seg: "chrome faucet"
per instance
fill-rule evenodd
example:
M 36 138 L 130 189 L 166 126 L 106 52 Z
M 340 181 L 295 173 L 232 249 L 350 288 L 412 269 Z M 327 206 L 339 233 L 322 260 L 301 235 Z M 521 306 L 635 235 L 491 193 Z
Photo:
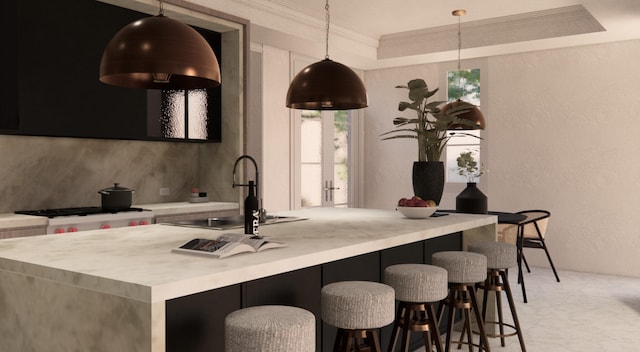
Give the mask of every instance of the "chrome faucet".
M 238 186 L 249 187 L 248 183 L 242 184 L 244 183 L 237 183 L 236 178 L 236 173 L 237 167 L 239 163 L 242 159 L 249 159 L 253 164 L 255 171 L 255 182 L 256 195 L 259 201 L 259 210 L 260 222 L 263 223 L 266 221 L 266 211 L 262 207 L 262 199 L 260 195 L 259 188 L 259 169 L 257 163 L 254 158 L 248 155 L 242 155 L 237 158 L 234 164 L 233 171 L 233 181 L 232 188 Z

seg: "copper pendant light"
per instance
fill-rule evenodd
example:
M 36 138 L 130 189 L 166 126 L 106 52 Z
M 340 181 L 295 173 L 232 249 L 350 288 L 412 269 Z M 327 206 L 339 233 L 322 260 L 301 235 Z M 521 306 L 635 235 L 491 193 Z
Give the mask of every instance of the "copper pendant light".
M 216 56 L 207 41 L 194 29 L 183 23 L 164 16 L 161 0 L 159 15 L 142 19 L 131 23 L 121 29 L 109 42 L 103 53 L 100 65 L 99 78 L 101 82 L 112 85 L 133 88 L 156 89 L 197 89 L 214 87 L 220 85 L 220 70 Z
M 449 129 L 462 130 L 485 129 L 486 125 L 485 119 L 480 109 L 472 104 L 462 101 L 459 96 L 458 99 L 443 106 L 441 110 L 445 115 L 448 111 L 465 106 L 470 110 L 457 116 L 458 118 L 467 120 L 475 124 L 475 128 L 464 124 L 454 124 L 448 127 Z M 461 42 L 460 17 L 466 15 L 466 10 L 463 9 L 453 10 L 452 15 L 458 17 L 458 64 L 457 68 L 459 72 L 461 68 L 460 60 Z
M 329 25 L 330 21 L 328 0 L 326 0 L 326 39 L 325 44 L 326 52 L 325 59 L 308 66 L 295 76 L 288 89 L 286 100 L 286 106 L 293 109 L 316 110 L 343 110 L 364 108 L 368 106 L 366 90 L 364 84 L 354 71 L 342 64 L 329 59 L 328 48 Z

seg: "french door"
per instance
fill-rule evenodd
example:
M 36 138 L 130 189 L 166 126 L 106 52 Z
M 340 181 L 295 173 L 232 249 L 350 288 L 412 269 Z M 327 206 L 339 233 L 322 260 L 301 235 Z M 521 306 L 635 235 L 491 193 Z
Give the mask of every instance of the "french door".
M 301 112 L 300 127 L 300 207 L 348 207 L 352 205 L 352 145 L 352 112 L 344 110 L 334 111 L 305 110 Z

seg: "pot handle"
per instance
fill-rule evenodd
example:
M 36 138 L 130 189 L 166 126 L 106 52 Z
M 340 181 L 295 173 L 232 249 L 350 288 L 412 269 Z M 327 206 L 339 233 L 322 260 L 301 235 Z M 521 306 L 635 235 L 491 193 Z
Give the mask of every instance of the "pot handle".
M 107 195 L 109 194 L 109 192 L 102 190 L 101 190 L 97 192 L 100 194 Z

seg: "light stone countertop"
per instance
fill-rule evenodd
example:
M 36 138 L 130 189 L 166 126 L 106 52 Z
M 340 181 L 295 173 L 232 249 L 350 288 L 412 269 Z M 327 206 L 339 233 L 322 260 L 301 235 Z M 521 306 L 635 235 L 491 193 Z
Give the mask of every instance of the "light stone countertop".
M 241 232 L 243 229 L 222 231 L 158 224 L 131 228 L 127 227 L 59 235 L 47 235 L 25 238 L 0 240 L 0 270 L 11 271 L 145 302 L 157 302 L 329 262 L 469 229 L 495 224 L 497 216 L 462 214 L 453 214 L 443 217 L 423 219 L 407 219 L 397 212 L 371 209 L 317 208 L 296 211 L 278 213 L 282 215 L 307 217 L 308 220 L 263 226 L 260 233 L 286 243 L 288 247 L 269 250 L 260 253 L 242 254 L 223 259 L 185 254 L 172 253 L 171 249 L 177 247 L 194 238 L 214 238 L 225 232 Z
M 22 228 L 42 226 L 46 226 L 49 220 L 45 217 L 26 215 L 11 213 L 2 213 L 0 216 L 0 230 L 4 229 L 17 228 Z
M 230 210 L 240 209 L 238 203 L 209 201 L 204 203 L 174 202 L 150 204 L 132 205 L 135 207 L 152 210 L 157 216 L 182 214 L 204 212 Z M 41 226 L 47 226 L 49 220 L 45 217 L 39 216 L 26 215 L 11 213 L 0 213 L 0 230 L 6 229 L 34 227 Z
M 150 204 L 137 204 L 132 206 L 135 207 L 152 210 L 156 216 L 171 215 L 204 212 L 228 210 L 234 210 L 239 209 L 239 204 L 230 202 L 220 202 L 211 201 L 200 203 L 180 202 L 174 202 Z

